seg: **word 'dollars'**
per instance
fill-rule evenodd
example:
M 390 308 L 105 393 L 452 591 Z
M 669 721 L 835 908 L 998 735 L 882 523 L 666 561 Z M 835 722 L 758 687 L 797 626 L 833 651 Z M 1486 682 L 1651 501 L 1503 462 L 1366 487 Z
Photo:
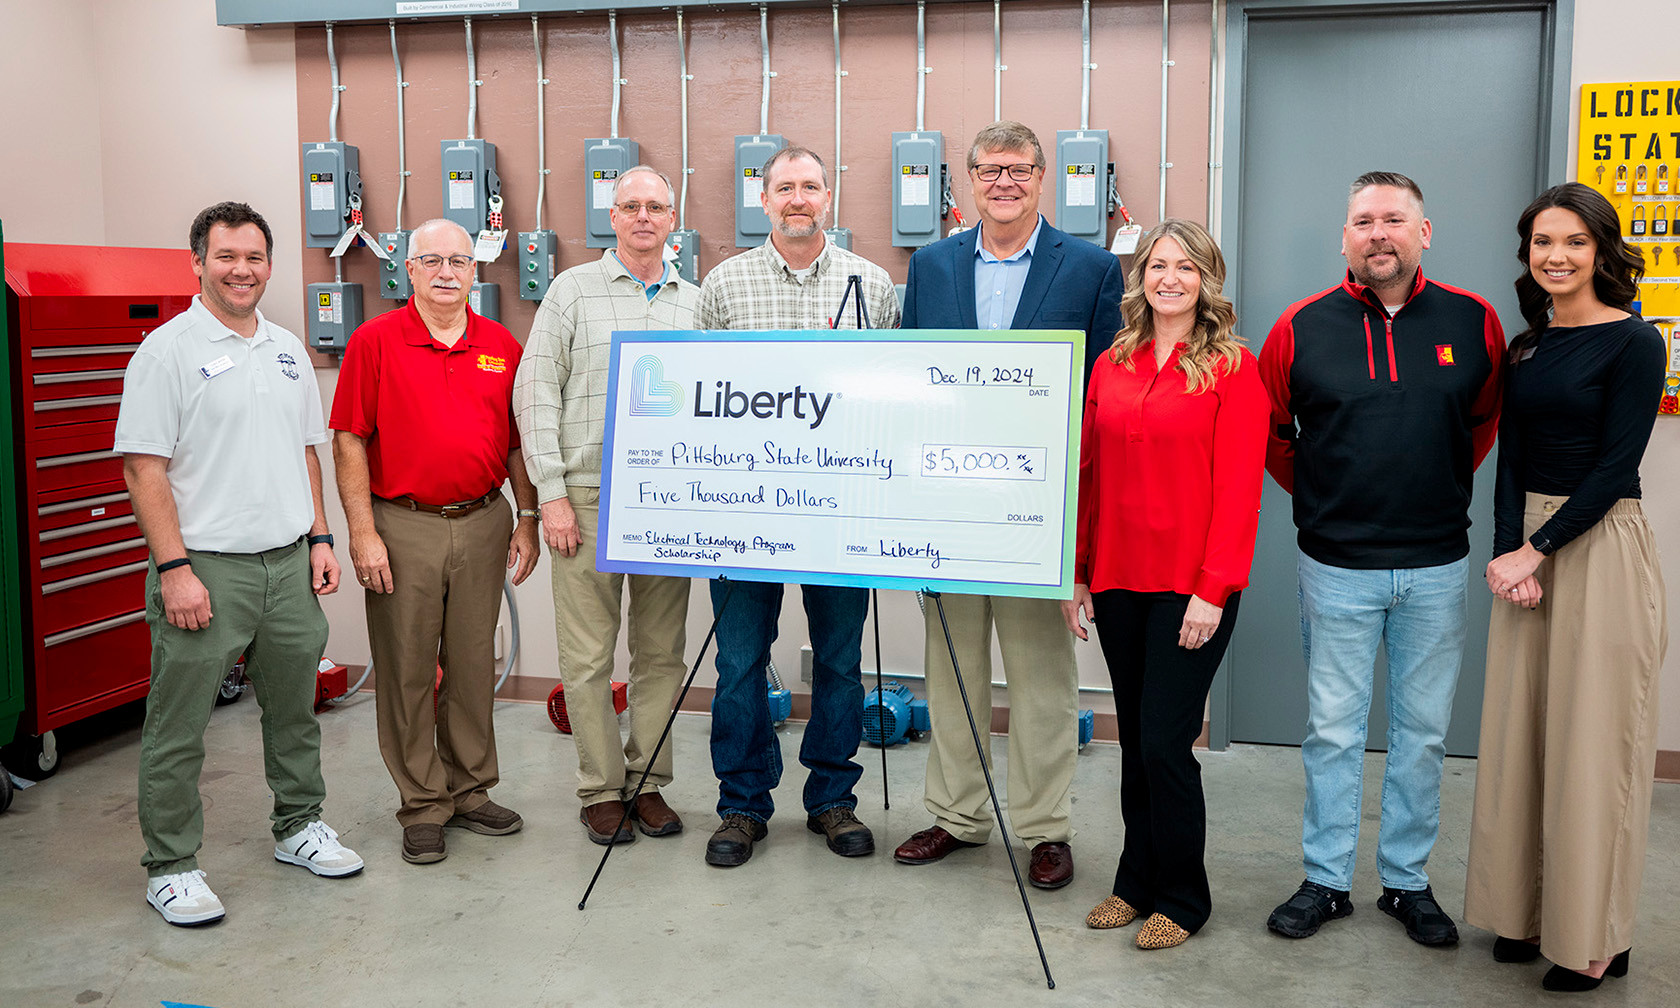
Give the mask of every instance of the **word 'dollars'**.
M 789 415 L 802 420 L 809 419 L 809 428 L 814 429 L 820 426 L 834 396 L 832 392 L 820 394 L 807 391 L 797 384 L 791 391 L 764 391 L 748 392 L 735 389 L 729 381 L 715 381 L 709 411 L 703 399 L 703 381 L 696 381 L 693 416 L 735 419 L 750 415 L 760 419 L 782 418 Z

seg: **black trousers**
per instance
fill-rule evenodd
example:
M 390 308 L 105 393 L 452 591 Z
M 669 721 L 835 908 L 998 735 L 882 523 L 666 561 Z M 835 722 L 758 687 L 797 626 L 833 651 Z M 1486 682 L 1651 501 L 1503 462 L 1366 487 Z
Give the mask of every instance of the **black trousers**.
M 1211 915 L 1211 898 L 1204 862 L 1206 815 L 1199 766 L 1191 748 L 1202 730 L 1205 699 L 1236 621 L 1240 593 L 1233 594 L 1225 605 L 1219 627 L 1207 644 L 1193 650 L 1180 647 L 1177 639 L 1190 596 L 1171 592 L 1140 592 L 1119 589 L 1094 593 L 1094 621 L 1113 685 L 1122 755 L 1120 799 L 1125 835 L 1113 892 L 1141 914 L 1160 913 L 1193 934 Z

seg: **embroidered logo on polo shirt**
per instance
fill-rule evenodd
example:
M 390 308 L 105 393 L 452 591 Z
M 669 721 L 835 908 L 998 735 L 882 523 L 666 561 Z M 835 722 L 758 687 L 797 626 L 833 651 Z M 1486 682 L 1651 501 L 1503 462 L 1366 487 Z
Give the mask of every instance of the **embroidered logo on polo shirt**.
M 288 354 L 282 353 L 276 356 L 277 361 L 281 366 L 280 370 L 283 375 L 294 381 L 299 380 L 300 375 L 296 369 L 297 365 L 297 361 Z
M 483 354 L 479 354 L 476 363 L 479 370 L 495 374 L 507 373 L 507 362 L 505 358 Z
M 1453 346 L 1449 344 L 1435 346 L 1439 366 L 1451 366 L 1455 364 L 1453 352 Z

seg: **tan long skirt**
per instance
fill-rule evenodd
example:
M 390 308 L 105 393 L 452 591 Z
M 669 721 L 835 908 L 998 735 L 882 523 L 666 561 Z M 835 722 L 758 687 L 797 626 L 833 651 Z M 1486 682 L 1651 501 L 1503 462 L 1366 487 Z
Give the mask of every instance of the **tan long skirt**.
M 1540 936 L 1542 954 L 1563 967 L 1578 970 L 1630 947 L 1645 856 L 1654 771 L 1658 675 L 1667 645 L 1665 594 L 1656 543 L 1637 499 L 1616 502 L 1603 520 L 1541 564 L 1537 574 L 1545 596 L 1535 611 L 1496 602 L 1490 624 L 1477 779 L 1466 888 L 1466 921 L 1511 939 Z M 1534 533 L 1568 498 L 1527 494 L 1524 535 Z

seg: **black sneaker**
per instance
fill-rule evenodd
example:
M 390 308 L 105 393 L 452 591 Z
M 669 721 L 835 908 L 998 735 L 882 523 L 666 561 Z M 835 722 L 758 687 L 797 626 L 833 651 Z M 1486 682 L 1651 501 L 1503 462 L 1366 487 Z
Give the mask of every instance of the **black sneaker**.
M 765 838 L 767 834 L 766 824 L 742 813 L 730 813 L 724 816 L 720 826 L 708 841 L 705 854 L 706 862 L 716 866 L 729 867 L 738 866 L 747 862 L 752 854 L 754 842 Z
M 1334 890 L 1310 881 L 1303 881 L 1296 893 L 1273 911 L 1266 924 L 1269 930 L 1294 939 L 1312 936 L 1321 926 L 1329 921 L 1349 916 L 1354 909 L 1349 892 Z
M 1382 911 L 1403 923 L 1409 938 L 1425 946 L 1448 946 L 1458 943 L 1459 937 L 1455 924 L 1434 898 L 1431 888 L 1426 886 L 1422 891 L 1401 890 L 1385 887 L 1379 904 Z

